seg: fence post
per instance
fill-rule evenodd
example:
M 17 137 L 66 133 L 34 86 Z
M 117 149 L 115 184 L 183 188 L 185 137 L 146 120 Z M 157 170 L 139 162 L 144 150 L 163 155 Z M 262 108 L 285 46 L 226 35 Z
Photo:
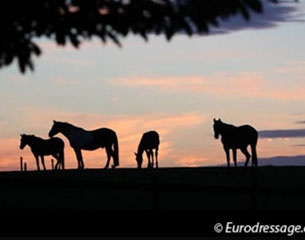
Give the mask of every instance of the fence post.
M 23 169 L 23 157 L 21 155 L 20 160 L 20 170 L 22 173 Z
M 27 169 L 27 163 L 25 161 L 24 166 L 24 170 L 26 173 Z
M 54 159 L 51 159 L 52 169 L 53 171 L 54 169 Z

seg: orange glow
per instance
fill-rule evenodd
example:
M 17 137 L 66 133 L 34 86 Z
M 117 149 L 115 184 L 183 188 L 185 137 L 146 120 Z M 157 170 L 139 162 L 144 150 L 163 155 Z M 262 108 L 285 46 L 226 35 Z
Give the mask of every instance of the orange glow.
M 178 131 L 184 130 L 202 123 L 205 121 L 205 117 L 195 112 L 180 114 L 150 114 L 139 116 L 106 116 L 95 114 L 66 114 L 66 119 L 53 119 L 60 121 L 66 121 L 85 129 L 90 130 L 102 127 L 109 127 L 116 131 L 119 139 L 120 167 L 136 167 L 136 163 L 134 154 L 137 150 L 138 144 L 143 133 L 150 130 L 155 130 L 159 132 L 161 140 L 159 152 L 159 163 L 160 167 L 165 166 L 169 166 L 172 164 L 178 164 L 181 158 L 187 159 L 187 153 L 181 153 L 178 157 L 173 154 L 174 148 L 174 140 L 172 134 Z M 0 159 L 1 163 L 0 165 L 3 169 L 8 168 L 18 170 L 20 166 L 19 160 L 21 155 L 28 165 L 28 169 L 36 169 L 35 159 L 27 145 L 23 150 L 19 150 L 19 133 L 17 138 L 1 140 L 0 144 Z M 28 123 L 36 122 L 36 127 L 42 130 L 38 133 L 24 131 L 29 134 L 34 134 L 43 138 L 47 138 L 47 134 L 52 124 L 51 115 L 57 116 L 61 114 L 50 111 L 47 115 L 34 114 L 34 112 L 39 113 L 39 109 L 29 109 L 23 123 L 25 126 Z M 84 164 L 86 168 L 103 168 L 106 163 L 106 154 L 104 148 L 92 151 L 83 151 Z M 65 150 L 66 168 L 77 168 L 77 163 L 75 155 L 66 138 L 60 134 L 57 135 L 65 141 Z M 46 168 L 51 169 L 50 156 L 45 158 Z M 146 156 L 144 158 L 146 162 Z
M 204 158 L 201 156 L 191 155 L 185 156 L 184 156 L 177 162 L 181 165 L 187 167 L 197 167 L 204 166 L 207 161 L 208 160 Z
M 176 77 L 135 77 L 111 80 L 111 83 L 115 85 L 122 85 L 130 87 L 143 87 L 152 89 L 158 91 L 170 91 L 174 92 L 197 93 L 216 96 L 224 98 L 240 97 L 269 99 L 286 100 L 305 100 L 305 95 L 303 94 L 305 86 L 288 89 L 280 85 L 273 86 L 265 80 L 263 76 L 254 72 L 244 72 L 236 75 L 232 75 L 225 73 L 218 73 L 213 76 L 205 77 L 198 76 Z

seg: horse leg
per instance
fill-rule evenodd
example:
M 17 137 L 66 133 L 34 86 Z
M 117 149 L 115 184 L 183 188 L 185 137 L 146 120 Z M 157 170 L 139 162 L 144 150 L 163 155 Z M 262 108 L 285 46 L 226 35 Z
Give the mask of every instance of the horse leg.
M 154 168 L 154 162 L 153 153 L 151 149 L 147 152 L 149 152 L 150 160 L 150 167 L 153 168 Z
M 54 167 L 55 171 L 56 169 L 57 171 L 58 165 L 59 160 L 57 155 L 56 154 L 52 154 L 52 156 L 56 159 L 56 163 Z
M 57 158 L 58 156 L 57 160 L 57 164 L 55 165 L 58 165 L 58 169 L 62 168 L 60 169 L 64 170 L 64 158 L 62 154 L 63 153 L 58 153 Z
M 244 165 L 246 168 L 250 159 L 250 155 L 251 156 L 248 151 L 246 147 L 242 148 L 241 149 L 242 153 L 244 154 L 246 158 L 245 165 Z
M 52 156 L 56 159 L 56 163 L 54 168 L 55 170 L 60 169 L 60 164 L 62 167 L 62 163 L 60 154 L 52 154 Z
M 45 164 L 44 157 L 45 156 L 41 155 L 41 160 L 43 167 L 44 170 L 46 170 Z
M 150 158 L 150 151 L 149 150 L 145 150 L 147 158 L 148 158 L 148 163 L 147 168 L 151 168 L 152 166 Z
M 112 146 L 110 147 L 111 151 L 110 159 L 109 162 L 111 159 L 112 156 L 113 165 L 112 163 L 111 167 L 112 169 L 116 168 L 118 165 L 119 167 L 118 156 L 116 152 L 117 150 L 115 146 L 115 144 L 113 148 Z
M 55 165 L 54 168 L 55 170 L 59 169 L 60 165 L 59 167 L 59 163 L 58 159 L 55 160 L 57 160 Z
M 154 168 L 155 164 L 154 154 L 153 149 L 150 150 L 150 155 L 152 160 L 152 164 L 151 162 L 152 165 L 152 168 Z
M 226 156 L 227 164 L 228 167 L 230 167 L 230 155 L 229 148 L 224 148 Z
M 107 156 L 107 160 L 106 164 L 104 168 L 107 169 L 109 167 L 110 161 L 112 154 L 112 149 L 108 147 L 105 147 L 106 152 Z
M 62 150 L 59 154 L 61 167 L 63 171 L 65 168 L 65 158 L 64 151 L 62 148 Z
M 36 162 L 37 170 L 40 171 L 40 169 L 39 156 L 38 155 L 34 155 L 35 157 Z
M 158 167 L 158 148 L 156 148 L 155 153 L 156 167 L 157 169 Z
M 233 155 L 234 166 L 237 167 L 237 149 L 235 148 L 232 149 Z
M 60 154 L 59 152 L 57 161 L 58 169 L 62 168 L 60 169 L 64 170 L 64 157 L 61 152 Z
M 78 149 L 74 148 L 75 153 L 77 158 L 78 164 L 78 169 L 84 169 L 84 165 L 82 156 L 81 151 L 82 150 Z
M 258 164 L 257 159 L 256 144 L 252 144 L 251 146 L 252 158 L 252 166 L 257 167 Z

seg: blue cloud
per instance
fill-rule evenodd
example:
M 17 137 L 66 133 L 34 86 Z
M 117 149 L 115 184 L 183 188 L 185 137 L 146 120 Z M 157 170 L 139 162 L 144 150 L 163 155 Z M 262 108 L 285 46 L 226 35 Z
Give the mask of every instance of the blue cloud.
M 249 21 L 245 21 L 241 15 L 237 15 L 229 19 L 219 20 L 219 28 L 212 28 L 211 33 L 215 34 L 228 33 L 232 31 L 242 30 L 247 29 L 262 29 L 275 27 L 279 24 L 283 22 L 290 22 L 305 21 L 301 19 L 302 15 L 301 11 L 301 5 L 297 2 L 280 2 L 276 4 L 269 1 L 262 1 L 263 5 L 263 14 L 255 13 L 251 13 Z
M 259 131 L 259 137 L 262 138 L 304 138 L 305 136 L 305 129 L 281 129 L 277 130 L 265 130 Z

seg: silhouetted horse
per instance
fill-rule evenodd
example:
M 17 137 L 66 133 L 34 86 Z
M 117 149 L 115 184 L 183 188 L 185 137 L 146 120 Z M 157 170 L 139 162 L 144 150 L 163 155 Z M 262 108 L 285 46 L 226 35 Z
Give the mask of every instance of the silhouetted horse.
M 46 170 L 44 159 L 44 156 L 48 155 L 52 155 L 57 161 L 55 167 L 55 169 L 60 169 L 60 168 L 64 169 L 64 147 L 65 145 L 63 140 L 59 138 L 57 138 L 43 139 L 34 135 L 31 135 L 21 134 L 20 145 L 20 149 L 25 149 L 23 148 L 27 145 L 30 147 L 33 154 L 36 160 L 37 170 L 40 170 L 39 161 L 39 157 L 41 158 L 42 166 L 43 164 L 43 169 Z
M 81 150 L 95 150 L 99 148 L 105 148 L 107 156 L 107 162 L 105 168 L 108 168 L 112 156 L 113 162 L 112 169 L 119 165 L 119 154 L 118 141 L 116 133 L 112 130 L 107 128 L 101 128 L 94 130 L 89 131 L 66 122 L 53 121 L 53 125 L 49 133 L 50 138 L 51 137 L 61 132 L 69 141 L 72 148 L 74 149 L 78 163 L 78 169 L 84 169 L 84 164 L 82 155 Z
M 219 135 L 221 135 L 221 139 L 226 154 L 227 164 L 230 168 L 230 155 L 229 150 L 232 149 L 233 153 L 233 157 L 234 165 L 237 166 L 236 156 L 237 154 L 237 149 L 240 149 L 241 151 L 246 157 L 245 167 L 247 166 L 251 156 L 247 150 L 248 145 L 250 145 L 252 154 L 252 166 L 257 166 L 257 156 L 256 147 L 258 139 L 258 132 L 252 126 L 248 125 L 236 126 L 222 122 L 220 118 L 219 120 L 214 119 L 214 124 L 213 126 L 215 139 L 218 139 Z
M 158 168 L 158 150 L 160 142 L 159 134 L 155 131 L 150 131 L 143 134 L 141 139 L 139 143 L 137 153 L 135 153 L 138 168 L 141 168 L 143 160 L 143 153 L 145 150 L 148 160 L 148 168 L 153 168 L 154 166 L 154 155 L 153 150 L 155 149 L 156 168 Z

